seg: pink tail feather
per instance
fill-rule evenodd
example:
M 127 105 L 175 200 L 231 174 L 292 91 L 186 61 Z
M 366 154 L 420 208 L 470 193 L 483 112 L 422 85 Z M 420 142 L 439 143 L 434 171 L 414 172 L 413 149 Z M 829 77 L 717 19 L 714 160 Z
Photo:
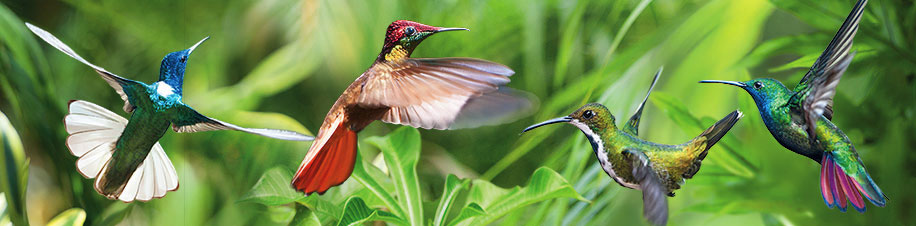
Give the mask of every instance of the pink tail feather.
M 829 154 L 824 154 L 822 159 L 821 180 L 821 191 L 826 205 L 830 208 L 836 206 L 845 213 L 847 205 L 847 200 L 852 203 L 853 207 L 860 212 L 865 212 L 865 203 L 860 194 L 860 192 L 867 195 L 862 189 L 860 185 L 851 177 L 847 175 L 843 169 L 838 165 L 835 162 Z

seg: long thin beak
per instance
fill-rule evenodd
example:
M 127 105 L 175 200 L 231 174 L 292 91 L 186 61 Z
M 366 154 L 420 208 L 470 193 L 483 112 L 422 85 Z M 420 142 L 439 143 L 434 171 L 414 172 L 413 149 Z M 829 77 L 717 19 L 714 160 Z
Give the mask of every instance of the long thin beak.
M 209 36 L 208 36 L 204 38 L 200 41 L 195 44 L 191 47 L 189 49 L 188 54 L 189 54 L 195 50 L 198 46 L 202 44 L 202 43 L 210 38 Z
M 524 129 L 522 133 L 526 132 L 545 125 L 557 123 L 566 123 L 572 121 L 572 117 L 564 116 L 566 117 L 561 117 L 548 120 L 534 125 L 530 126 L 525 129 Z
M 699 82 L 702 83 L 719 83 L 731 85 L 743 88 L 748 86 L 745 83 L 741 82 L 730 81 L 718 80 L 703 80 Z
M 462 30 L 469 31 L 469 29 L 465 28 L 439 28 L 434 32 L 436 33 L 448 31 L 455 31 Z

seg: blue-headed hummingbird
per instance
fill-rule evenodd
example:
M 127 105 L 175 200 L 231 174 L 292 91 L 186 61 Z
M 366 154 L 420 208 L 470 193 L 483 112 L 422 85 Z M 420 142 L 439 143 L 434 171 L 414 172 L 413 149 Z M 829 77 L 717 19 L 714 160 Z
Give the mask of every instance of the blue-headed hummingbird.
M 840 80 L 856 53 L 849 53 L 863 13 L 868 0 L 859 0 L 825 50 L 817 59 L 794 89 L 790 90 L 779 81 L 769 78 L 761 78 L 743 82 L 712 80 L 705 80 L 700 83 L 721 83 L 736 86 L 746 91 L 754 100 L 765 125 L 774 138 L 784 147 L 796 153 L 807 157 L 821 164 L 820 185 L 822 196 L 826 205 L 832 209 L 835 205 L 842 211 L 846 211 L 848 199 L 857 211 L 863 212 L 867 209 L 860 193 L 875 205 L 884 207 L 886 203 L 886 197 L 867 172 L 855 148 L 846 135 L 831 121 L 833 117 L 833 98 Z
M 97 192 L 109 198 L 129 202 L 136 200 L 147 201 L 153 198 L 162 198 L 167 192 L 178 189 L 178 176 L 174 168 L 158 141 L 170 127 L 178 133 L 220 130 L 235 130 L 283 140 L 304 141 L 312 140 L 313 137 L 285 130 L 247 128 L 241 127 L 204 116 L 182 102 L 182 85 L 188 58 L 193 51 L 210 37 L 205 38 L 187 49 L 170 53 L 161 61 L 159 81 L 148 85 L 142 82 L 127 79 L 110 72 L 85 60 L 68 46 L 51 34 L 33 25 L 26 23 L 27 28 L 49 44 L 71 57 L 92 68 L 120 95 L 124 102 L 123 110 L 131 114 L 128 120 L 100 106 L 86 101 L 77 100 L 69 102 L 69 113 L 64 120 L 68 136 L 66 143 L 72 154 L 78 157 L 76 165 L 79 172 L 86 178 L 96 178 L 94 186 Z

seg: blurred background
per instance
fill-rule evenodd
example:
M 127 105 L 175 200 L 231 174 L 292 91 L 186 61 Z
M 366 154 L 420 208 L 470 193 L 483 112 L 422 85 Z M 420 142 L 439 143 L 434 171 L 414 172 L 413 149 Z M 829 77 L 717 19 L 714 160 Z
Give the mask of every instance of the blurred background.
M 837 89 L 834 123 L 850 137 L 870 173 L 890 199 L 885 209 L 869 204 L 865 214 L 826 208 L 819 192 L 819 164 L 780 146 L 768 133 L 750 96 L 736 87 L 696 83 L 704 79 L 744 80 L 772 76 L 792 88 L 829 42 L 853 6 L 855 1 L 779 0 L 749 0 L 475 1 L 213 0 L 182 1 L 52 0 L 2 0 L 0 7 L 0 108 L 18 132 L 29 165 L 25 197 L 29 223 L 41 226 L 65 210 L 78 207 L 85 211 L 87 225 L 117 224 L 186 225 L 287 224 L 294 208 L 287 206 L 273 207 L 239 200 L 269 168 L 280 166 L 295 171 L 311 143 L 282 141 L 237 132 L 167 133 L 160 141 L 179 173 L 181 188 L 156 201 L 129 204 L 105 199 L 92 189 L 93 181 L 80 176 L 64 143 L 66 136 L 62 121 L 69 99 L 89 100 L 124 116 L 119 97 L 94 71 L 49 46 L 26 30 L 25 21 L 50 31 L 91 62 L 124 77 L 149 83 L 156 80 L 161 59 L 169 52 L 185 49 L 204 37 L 211 36 L 190 58 L 184 84 L 184 102 L 206 115 L 243 126 L 289 129 L 305 133 L 316 132 L 326 113 L 343 89 L 371 64 L 380 49 L 388 23 L 401 18 L 436 26 L 467 27 L 470 31 L 445 33 L 428 38 L 416 51 L 413 57 L 476 57 L 505 64 L 516 70 L 509 87 L 531 92 L 540 98 L 540 108 L 534 115 L 500 126 L 448 131 L 421 130 L 423 145 L 419 173 L 425 201 L 439 197 L 446 174 L 486 180 L 504 188 L 524 184 L 535 169 L 546 165 L 563 175 L 591 203 L 559 198 L 514 211 L 495 224 L 560 225 L 603 224 L 643 225 L 641 193 L 615 184 L 599 168 L 587 142 L 574 126 L 556 125 L 519 135 L 524 126 L 568 114 L 586 102 L 605 103 L 621 123 L 635 111 L 659 66 L 665 69 L 643 114 L 640 137 L 656 142 L 675 144 L 689 140 L 732 110 L 739 109 L 747 114 L 709 154 L 701 171 L 669 200 L 671 225 L 916 225 L 916 195 L 906 191 L 916 186 L 916 81 L 916 4 L 908 0 L 873 0 L 867 5 L 853 49 L 859 52 Z M 375 122 L 359 135 L 363 138 L 386 134 L 399 126 Z M 346 187 L 361 186 L 351 179 L 340 188 L 331 189 L 323 199 L 337 200 L 348 195 Z

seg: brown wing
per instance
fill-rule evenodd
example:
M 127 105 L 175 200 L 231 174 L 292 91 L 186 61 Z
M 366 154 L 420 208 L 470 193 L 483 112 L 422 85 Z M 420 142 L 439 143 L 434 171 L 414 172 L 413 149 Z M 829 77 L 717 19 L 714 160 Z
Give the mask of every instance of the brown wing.
M 357 103 L 365 107 L 375 107 L 384 106 L 390 108 L 381 119 L 385 122 L 429 129 L 446 129 L 463 128 L 504 123 L 516 117 L 525 116 L 535 105 L 532 97 L 526 93 L 505 87 L 514 72 L 505 65 L 477 59 L 465 58 L 410 58 L 396 62 L 385 62 L 376 64 L 365 76 L 369 76 L 357 99 Z

